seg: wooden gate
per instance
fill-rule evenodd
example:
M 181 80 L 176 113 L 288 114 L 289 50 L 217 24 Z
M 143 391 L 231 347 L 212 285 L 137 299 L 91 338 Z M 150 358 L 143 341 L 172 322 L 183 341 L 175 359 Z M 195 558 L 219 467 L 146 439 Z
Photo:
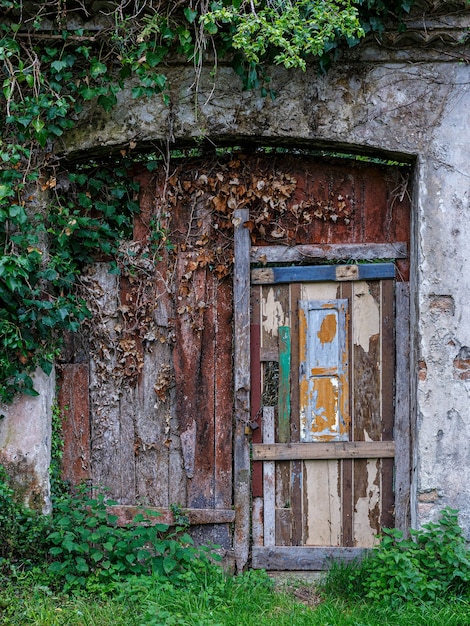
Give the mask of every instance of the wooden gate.
M 253 566 L 271 569 L 322 569 L 329 557 L 353 558 L 363 548 L 372 546 L 381 528 L 395 525 L 396 506 L 403 506 L 399 497 L 395 503 L 394 482 L 402 486 L 407 480 L 402 466 L 394 476 L 394 421 L 398 415 L 394 406 L 395 370 L 396 313 L 403 321 L 407 300 L 403 283 L 395 284 L 395 265 L 391 263 L 254 269 L 252 273 L 252 331 L 253 379 L 259 381 L 259 433 L 253 446 L 254 472 L 254 527 Z M 399 328 L 398 338 L 402 350 L 404 339 Z M 398 518 L 403 519 L 403 511 L 398 511 Z

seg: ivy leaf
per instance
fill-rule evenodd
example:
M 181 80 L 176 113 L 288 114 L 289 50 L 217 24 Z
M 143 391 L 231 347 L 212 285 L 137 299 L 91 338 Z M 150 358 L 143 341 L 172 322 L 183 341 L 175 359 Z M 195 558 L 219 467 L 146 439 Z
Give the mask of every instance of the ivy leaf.
M 51 67 L 57 72 L 59 72 L 63 69 L 67 67 L 67 62 L 63 60 L 56 60 L 51 63 Z
M 31 124 L 36 132 L 37 133 L 38 133 L 43 129 L 45 125 L 43 121 L 42 121 L 40 117 L 38 117 L 31 122 Z
M 7 185 L 0 185 L 0 201 L 7 197 L 10 197 L 14 195 L 14 193 L 12 189 Z
M 44 373 L 48 376 L 49 376 L 52 371 L 53 367 L 53 364 L 51 360 L 45 359 L 41 359 L 40 362 L 40 366 Z
M 96 78 L 101 75 L 106 74 L 107 70 L 107 66 L 103 63 L 99 62 L 99 61 L 95 59 L 91 62 L 90 67 L 90 73 L 93 78 Z
M 193 23 L 197 15 L 197 11 L 193 10 L 189 7 L 186 7 L 183 12 L 188 22 L 191 24 Z

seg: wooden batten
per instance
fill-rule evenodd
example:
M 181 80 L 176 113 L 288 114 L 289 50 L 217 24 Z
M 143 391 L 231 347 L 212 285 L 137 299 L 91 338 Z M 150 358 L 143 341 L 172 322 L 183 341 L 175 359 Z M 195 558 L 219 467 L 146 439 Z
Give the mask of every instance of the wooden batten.
M 178 522 L 173 511 L 165 508 L 117 505 L 107 507 L 108 514 L 118 516 L 118 524 L 123 525 L 130 524 L 138 514 L 143 514 L 152 524 L 166 524 L 171 526 L 178 525 Z M 181 516 L 187 518 L 188 524 L 193 525 L 224 524 L 234 523 L 235 518 L 235 511 L 232 509 L 189 509 L 183 508 L 180 512 Z
M 278 245 L 253 247 L 251 253 L 251 263 L 281 263 L 302 262 L 316 260 L 336 260 L 340 259 L 357 260 L 392 259 L 404 259 L 408 257 L 408 247 L 406 242 L 399 242 L 395 243 L 327 244 L 286 246 Z
M 334 560 L 341 560 L 341 562 L 349 562 L 361 559 L 368 551 L 362 548 L 341 547 L 287 546 L 279 546 L 267 547 L 253 546 L 252 555 L 252 565 L 254 569 L 264 569 L 273 571 L 277 570 L 292 571 L 305 571 L 326 570 Z
M 364 280 L 377 280 L 390 278 L 394 278 L 396 269 L 394 263 L 374 263 L 359 265 L 319 265 L 303 266 L 281 267 L 270 267 L 258 269 L 253 269 L 251 273 L 251 279 L 253 284 L 274 284 L 298 282 L 313 282 L 334 281 L 338 282 Z
M 273 461 L 300 460 L 355 459 L 393 458 L 395 454 L 395 443 L 391 441 L 355 441 L 353 442 L 308 443 L 266 444 L 252 444 L 252 454 L 254 460 Z

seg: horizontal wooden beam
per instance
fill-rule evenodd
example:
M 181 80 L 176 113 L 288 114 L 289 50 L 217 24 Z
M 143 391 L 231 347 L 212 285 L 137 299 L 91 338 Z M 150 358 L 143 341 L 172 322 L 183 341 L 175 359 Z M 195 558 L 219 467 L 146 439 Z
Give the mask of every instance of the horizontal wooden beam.
M 257 269 L 253 269 L 251 273 L 251 280 L 252 284 L 275 284 L 279 283 L 336 281 L 340 282 L 360 280 L 367 280 L 395 278 L 395 265 L 392 263 L 374 263 L 372 264 L 297 266 L 289 267 L 269 267 Z
M 384 441 L 370 442 L 361 441 L 357 442 L 323 442 L 256 444 L 252 444 L 252 460 L 273 461 L 334 459 L 373 458 L 393 458 L 395 454 L 395 443 L 391 441 Z
M 286 571 L 322 571 L 328 569 L 333 561 L 349 562 L 361 559 L 368 551 L 363 548 L 331 547 L 297 546 L 275 546 L 269 547 L 253 546 L 252 551 L 252 567 L 255 569 L 265 569 L 269 571 L 277 570 Z
M 408 257 L 408 247 L 405 241 L 394 243 L 384 243 L 378 244 L 374 243 L 358 244 L 326 244 L 287 246 L 280 245 L 251 247 L 251 263 L 275 263 L 311 261 L 316 259 L 333 260 L 363 260 L 386 259 L 402 259 Z
M 118 516 L 118 524 L 123 525 L 131 523 L 137 514 L 145 514 L 146 510 L 152 513 L 158 513 L 159 515 L 154 517 L 150 517 L 153 523 L 167 524 L 171 526 L 176 525 L 178 521 L 171 510 L 165 508 L 124 505 L 114 505 L 107 508 L 110 514 Z M 181 509 L 181 515 L 186 517 L 191 525 L 221 524 L 226 523 L 233 523 L 235 519 L 235 511 L 231 509 Z

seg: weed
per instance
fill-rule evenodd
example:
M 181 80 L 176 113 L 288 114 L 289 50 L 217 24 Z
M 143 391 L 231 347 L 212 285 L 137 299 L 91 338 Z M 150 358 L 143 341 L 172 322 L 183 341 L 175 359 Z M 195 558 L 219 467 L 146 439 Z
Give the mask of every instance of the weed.
M 334 589 L 340 590 L 341 595 L 357 599 L 361 597 L 376 601 L 384 601 L 394 606 L 407 602 L 431 602 L 443 597 L 455 597 L 468 592 L 470 580 L 470 555 L 463 532 L 458 523 L 457 511 L 450 508 L 444 508 L 438 522 L 425 524 L 420 530 L 411 530 L 411 538 L 405 538 L 402 532 L 396 529 L 385 529 L 379 546 L 360 564 L 346 565 L 335 564 L 330 571 L 324 584 L 325 593 L 332 593 Z

